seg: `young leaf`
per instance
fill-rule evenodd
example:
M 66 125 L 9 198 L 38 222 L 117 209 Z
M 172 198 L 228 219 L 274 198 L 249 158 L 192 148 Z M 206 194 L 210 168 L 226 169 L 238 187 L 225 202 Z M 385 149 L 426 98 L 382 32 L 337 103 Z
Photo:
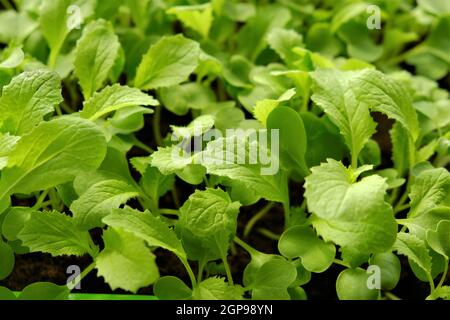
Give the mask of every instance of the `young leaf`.
M 154 294 L 161 300 L 186 300 L 192 298 L 192 290 L 180 279 L 173 276 L 166 276 L 161 278 L 153 285 Z
M 250 191 L 268 200 L 281 202 L 283 203 L 287 202 L 287 183 L 285 174 L 280 170 L 276 171 L 279 161 L 277 155 L 271 153 L 262 145 L 258 145 L 257 141 L 253 141 L 245 142 L 246 138 L 237 138 L 237 136 L 231 136 L 226 138 L 220 138 L 209 143 L 204 151 L 195 155 L 195 163 L 198 163 L 206 167 L 207 173 L 239 181 L 245 184 Z M 270 163 L 264 165 L 257 162 L 253 164 L 248 160 L 250 150 L 259 150 L 259 155 L 264 154 L 270 156 Z
M 380 278 L 381 276 L 381 288 L 384 290 L 393 290 L 397 285 L 400 279 L 401 271 L 401 266 L 399 258 L 391 252 L 386 252 L 373 255 L 369 261 L 369 265 L 374 265 L 379 267 L 381 271 Z
M 303 37 L 295 31 L 290 29 L 274 28 L 268 35 L 267 40 L 271 48 L 276 51 L 279 56 L 289 65 L 296 61 L 299 57 L 292 50 L 292 48 L 297 47 L 303 47 Z
M 207 38 L 213 21 L 212 7 L 210 3 L 206 3 L 201 5 L 179 6 L 172 7 L 166 12 L 169 14 L 174 14 L 183 24 L 197 32 L 205 38 Z
M 84 28 L 82 37 L 77 42 L 75 57 L 75 74 L 79 80 L 79 82 L 86 100 L 90 98 L 94 92 L 101 88 L 113 66 L 119 51 L 120 44 L 118 38 L 114 33 L 112 25 L 104 20 L 97 20 L 90 23 Z
M 305 157 L 307 146 L 307 138 L 305 128 L 302 120 L 298 113 L 292 109 L 287 107 L 279 107 L 271 111 L 267 119 L 267 128 L 270 130 L 279 130 L 280 138 L 280 148 L 281 158 L 286 164 L 288 168 L 292 167 L 303 176 L 307 176 L 309 174 L 309 170 L 306 164 Z M 292 139 L 293 135 L 296 139 Z
M 350 84 L 359 101 L 365 102 L 371 110 L 385 113 L 388 117 L 399 121 L 409 132 L 413 140 L 416 141 L 419 135 L 419 124 L 416 112 L 412 104 L 411 98 L 403 86 L 398 82 L 378 71 L 373 69 L 365 69 L 358 73 L 357 77 L 351 80 Z
M 58 53 L 59 53 L 67 36 L 70 31 L 68 21 L 69 15 L 67 11 L 72 1 L 68 0 L 43 0 L 40 9 L 39 20 L 40 28 L 44 37 L 47 41 L 51 50 L 50 61 L 49 60 L 51 67 L 54 67 Z
M 0 240 L 0 280 L 2 280 L 9 276 L 11 272 L 12 272 L 14 268 L 15 258 L 13 249 L 7 244 Z
M 289 299 L 289 294 L 286 289 L 296 280 L 297 275 L 297 271 L 294 265 L 283 259 L 274 259 L 263 264 L 255 273 L 254 280 L 251 284 L 252 289 L 252 298 L 256 300 L 284 300 Z
M 164 37 L 151 47 L 144 56 L 137 70 L 135 81 L 135 86 L 141 89 L 145 90 L 171 86 L 176 85 L 186 80 L 190 74 L 194 71 L 198 64 L 198 59 L 200 52 L 200 48 L 198 43 L 192 40 L 188 39 L 181 35 L 169 36 Z
M 61 286 L 48 282 L 36 282 L 31 284 L 24 288 L 18 297 L 19 300 L 67 300 L 70 291 L 66 285 Z
M 405 255 L 409 260 L 413 262 L 423 271 L 429 276 L 431 277 L 431 269 L 432 265 L 430 256 L 427 248 L 425 242 L 421 240 L 415 236 L 410 234 L 402 232 L 398 234 L 397 239 L 394 245 L 394 249 L 400 254 Z
M 95 264 L 98 271 L 98 275 L 104 277 L 105 281 L 109 284 L 112 290 L 119 288 L 130 291 L 134 293 L 140 288 L 145 287 L 155 282 L 159 276 L 159 272 L 155 261 L 155 257 L 143 240 L 137 237 L 132 234 L 119 229 L 108 228 L 103 235 L 103 239 L 105 243 L 105 248 L 95 259 Z
M 411 202 L 411 209 L 408 218 L 412 218 L 415 216 L 425 212 L 439 205 L 444 202 L 445 204 L 450 198 L 449 194 L 450 186 L 450 173 L 444 168 L 435 168 L 437 169 L 425 170 L 416 178 L 411 190 L 410 196 Z
M 193 193 L 180 209 L 180 214 L 176 229 L 181 236 L 183 242 L 195 246 L 194 251 L 201 247 L 208 252 L 208 257 L 214 257 L 209 260 L 217 259 L 225 257 L 229 246 L 236 233 L 237 225 L 237 216 L 239 212 L 240 204 L 237 202 L 232 202 L 228 194 L 220 189 L 207 189 L 204 191 L 197 191 Z M 195 259 L 197 257 L 188 253 L 191 258 Z
M 76 255 L 80 256 L 87 253 L 94 254 L 96 249 L 92 247 L 92 242 L 88 232 L 78 229 L 74 219 L 62 213 L 54 211 L 52 212 L 33 212 L 22 230 L 19 232 L 18 237 L 23 243 L 23 245 L 29 247 L 32 252 L 42 252 L 49 253 L 53 256 L 66 255 Z
M 0 199 L 14 193 L 28 193 L 49 188 L 72 180 L 77 174 L 94 170 L 101 164 L 106 152 L 106 142 L 103 134 L 97 126 L 91 122 L 73 117 L 62 117 L 51 121 L 42 123 L 29 134 L 22 138 L 9 156 L 8 165 L 2 172 L 0 183 Z
M 309 271 L 318 273 L 323 272 L 329 268 L 333 262 L 335 256 L 336 250 L 334 245 L 330 243 L 326 243 L 317 237 L 317 236 L 311 228 L 307 226 L 294 226 L 285 231 L 280 238 L 278 245 L 279 250 L 282 255 L 290 259 L 300 257 L 303 266 Z
M 376 175 L 366 177 L 359 181 L 355 181 L 362 172 L 367 171 L 371 167 L 362 167 L 355 171 L 350 168 L 346 168 L 338 161 L 328 159 L 328 163 L 324 163 L 320 166 L 312 168 L 312 174 L 305 179 L 305 195 L 308 207 L 316 216 L 313 220 L 313 224 L 319 234 L 327 241 L 333 241 L 343 247 L 347 247 L 365 254 L 385 251 L 390 249 L 394 243 L 397 231 L 397 226 L 393 213 L 392 207 L 384 201 L 387 185 L 384 179 Z
M 321 107 L 339 129 L 345 139 L 346 143 L 350 150 L 352 155 L 352 166 L 356 166 L 356 160 L 360 152 L 368 140 L 375 131 L 376 125 L 370 115 L 368 108 L 354 94 L 349 84 L 350 79 L 355 76 L 355 73 L 324 69 L 310 73 L 314 83 L 312 100 Z
M 105 88 L 101 91 L 95 94 L 88 100 L 84 104 L 82 112 L 80 114 L 81 117 L 86 119 L 95 120 L 111 112 L 134 106 L 155 106 L 159 104 L 151 95 L 146 94 L 135 88 L 131 88 L 126 86 L 122 86 L 118 84 L 114 84 Z
M 44 116 L 54 111 L 54 106 L 58 104 L 63 100 L 61 94 L 61 81 L 59 77 L 55 72 L 43 69 L 24 72 L 13 78 L 11 82 L 3 88 L 3 93 L 0 99 L 0 121 L 1 131 L 6 131 L 13 135 L 22 135 L 30 131 L 43 120 Z
M 377 300 L 379 294 L 379 290 L 375 289 L 369 289 L 367 284 L 369 275 L 366 271 L 359 269 L 347 269 L 339 274 L 336 284 L 336 288 L 337 294 L 340 300 Z
M 156 246 L 161 247 L 174 253 L 181 258 L 186 258 L 186 254 L 180 241 L 166 223 L 165 223 L 160 219 L 155 217 L 149 212 L 141 212 L 128 208 L 123 209 L 113 209 L 113 213 L 105 217 L 102 221 L 109 226 L 122 229 L 146 241 L 149 246 Z
M 20 139 L 21 138 L 17 136 L 13 136 L 8 133 L 4 134 L 0 133 L 0 170 L 7 166 L 8 158 L 9 153 L 13 150 L 15 146 Z
M 139 195 L 139 193 L 134 186 L 124 181 L 118 180 L 104 180 L 93 185 L 75 201 L 71 204 L 70 209 L 73 213 L 75 221 L 80 229 L 87 230 L 91 229 L 95 227 L 99 227 L 103 225 L 102 218 L 111 213 L 112 209 L 117 208 L 122 204 L 126 203 L 130 199 Z
M 448 260 L 450 257 L 450 220 L 444 220 L 438 223 L 437 230 L 428 230 L 426 238 L 427 238 L 427 242 L 433 250 L 444 256 Z
M 239 286 L 232 286 L 226 283 L 223 278 L 219 278 L 211 277 L 201 282 L 193 291 L 192 298 L 195 300 L 241 300 L 244 290 Z

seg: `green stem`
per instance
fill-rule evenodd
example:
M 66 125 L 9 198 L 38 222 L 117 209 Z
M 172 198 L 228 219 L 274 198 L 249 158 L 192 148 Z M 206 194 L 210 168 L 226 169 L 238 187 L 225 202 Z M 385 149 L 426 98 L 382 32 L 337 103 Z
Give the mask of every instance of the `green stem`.
M 187 260 L 187 259 L 183 257 L 179 257 L 180 260 L 184 266 L 187 272 L 191 282 L 192 288 L 195 288 L 197 285 L 196 277 L 195 277 L 194 273 Z
M 384 292 L 385 296 L 390 300 L 403 300 L 394 294 L 390 292 Z
M 231 286 L 235 285 L 234 284 L 231 272 L 230 267 L 228 263 L 226 255 L 225 254 L 222 258 L 222 259 L 224 266 L 225 270 L 229 285 Z
M 239 238 L 237 237 L 235 237 L 234 240 L 234 242 L 240 246 L 245 250 L 252 256 L 257 255 L 259 252 L 255 249 Z
M 334 259 L 333 262 L 333 263 L 346 267 L 346 268 L 350 268 L 350 265 L 342 260 L 338 259 Z
M 205 265 L 206 265 L 205 261 L 201 260 L 203 261 L 199 261 L 199 264 L 197 276 L 197 281 L 199 284 L 202 280 L 203 273 Z
M 172 215 L 179 216 L 180 213 L 179 210 L 174 209 L 162 208 L 163 209 L 159 209 L 160 214 Z
M 274 203 L 270 203 L 265 206 L 249 220 L 244 230 L 244 238 L 247 238 L 255 224 L 261 219 L 274 207 Z
M 448 270 L 449 266 L 449 259 L 447 258 L 445 258 L 445 264 L 444 271 L 440 280 L 438 284 L 436 289 L 439 289 L 444 283 L 447 277 Z
M 42 192 L 37 200 L 36 204 L 32 207 L 32 210 L 37 210 L 41 208 L 42 208 L 44 201 L 47 196 L 49 191 L 47 190 L 46 190 Z
M 277 241 L 280 239 L 280 235 L 276 234 L 273 232 L 264 228 L 261 228 L 257 229 L 257 232 L 272 240 Z
M 76 278 L 76 283 L 72 284 L 68 284 L 68 287 L 70 291 L 74 289 L 95 267 L 95 262 L 92 262 L 88 267 L 84 269 L 80 276 Z
M 153 121 L 153 131 L 156 142 L 158 146 L 162 146 L 163 142 L 163 140 L 160 129 L 161 113 L 161 106 L 159 105 L 155 107 L 155 111 Z
M 402 204 L 404 205 L 397 206 L 395 207 L 394 212 L 396 214 L 406 209 L 410 208 L 410 204 Z

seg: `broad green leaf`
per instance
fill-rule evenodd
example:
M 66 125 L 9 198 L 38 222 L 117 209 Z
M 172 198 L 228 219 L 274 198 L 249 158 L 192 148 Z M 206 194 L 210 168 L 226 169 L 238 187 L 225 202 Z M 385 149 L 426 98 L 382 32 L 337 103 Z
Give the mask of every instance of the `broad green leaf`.
M 20 139 L 20 137 L 11 135 L 8 133 L 4 134 L 0 132 L 0 170 L 7 166 L 8 158 L 8 156 L 15 146 Z
M 186 300 L 192 298 L 192 290 L 180 279 L 176 277 L 172 276 L 161 277 L 153 286 L 154 294 L 161 300 Z
M 280 253 L 284 256 L 290 259 L 300 257 L 303 266 L 309 271 L 318 273 L 323 272 L 329 268 L 333 262 L 335 256 L 336 250 L 334 245 L 330 243 L 325 243 L 323 240 L 319 239 L 312 229 L 307 226 L 294 226 L 285 231 L 282 235 L 279 241 L 278 246 Z
M 93 246 L 89 233 L 78 228 L 74 219 L 62 213 L 54 211 L 52 212 L 33 212 L 22 230 L 19 232 L 18 237 L 23 243 L 23 245 L 29 247 L 32 252 L 42 252 L 49 253 L 53 256 L 66 255 L 75 255 L 80 256 L 87 253 L 94 254 L 96 250 Z
M 194 157 L 190 153 L 186 153 L 186 151 L 179 146 L 175 145 L 170 147 L 158 148 L 158 151 L 153 153 L 151 156 L 151 165 L 159 169 L 160 172 L 165 175 L 175 174 L 188 183 L 195 185 L 202 183 L 206 172 L 205 168 L 198 164 L 194 164 Z
M 239 55 L 233 55 L 226 63 L 224 66 L 223 75 L 225 81 L 231 85 L 238 88 L 246 88 L 248 89 L 252 87 L 252 84 L 250 80 L 250 74 L 254 66 L 246 57 Z
M 225 138 L 220 138 L 209 143 L 204 151 L 195 155 L 195 163 L 198 163 L 206 167 L 207 173 L 240 181 L 252 192 L 268 200 L 282 202 L 287 202 L 287 189 L 286 178 L 279 166 L 279 160 L 277 155 L 272 153 L 256 140 L 250 139 L 245 134 L 242 136 L 232 136 Z M 255 153 L 259 151 L 259 163 L 257 160 L 258 155 Z M 261 155 L 266 158 L 261 160 Z M 264 160 L 264 165 L 261 161 Z
M 48 282 L 36 282 L 31 284 L 24 288 L 18 297 L 19 300 L 68 300 L 68 296 L 70 291 L 66 285 L 61 286 Z
M 161 247 L 174 253 L 181 258 L 187 258 L 180 240 L 176 236 L 173 230 L 170 229 L 168 225 L 159 218 L 154 217 L 149 211 L 141 212 L 127 208 L 123 209 L 113 209 L 113 213 L 105 217 L 102 221 L 109 226 L 122 229 L 146 241 L 149 246 L 156 246 Z
M 270 47 L 277 52 L 277 53 L 288 65 L 293 62 L 299 58 L 292 50 L 292 48 L 297 47 L 303 47 L 303 37 L 295 31 L 291 29 L 275 28 L 268 34 L 267 39 Z
M 359 72 L 357 76 L 351 80 L 350 84 L 358 100 L 365 103 L 373 111 L 381 112 L 385 114 L 390 118 L 394 119 L 401 123 L 410 133 L 414 141 L 419 137 L 419 125 L 416 112 L 412 104 L 411 98 L 405 89 L 402 84 L 378 71 L 373 69 L 366 69 Z
M 135 186 L 132 185 L 125 181 L 117 180 L 104 180 L 93 185 L 84 193 L 78 199 L 74 201 L 70 207 L 74 217 L 74 219 L 80 229 L 87 230 L 91 229 L 95 227 L 99 227 L 103 225 L 102 220 L 104 217 L 111 213 L 112 209 L 116 208 L 125 203 L 130 199 L 138 196 L 139 193 Z
M 316 166 L 323 162 L 325 162 L 327 158 L 332 158 L 336 160 L 342 159 L 347 149 L 346 148 L 344 141 L 337 128 L 326 118 L 320 118 L 309 112 L 303 112 L 300 114 L 304 124 L 307 140 L 307 150 L 305 154 L 305 159 L 308 167 Z
M 54 111 L 54 106 L 59 104 L 62 100 L 61 91 L 61 81 L 58 75 L 54 72 L 44 69 L 31 71 L 24 72 L 13 78 L 11 82 L 3 88 L 3 92 L 0 101 L 0 123 L 2 131 L 6 131 L 14 135 L 22 135 L 28 132 L 41 122 L 46 115 Z
M 365 2 L 356 2 L 340 7 L 339 10 L 333 16 L 331 27 L 332 31 L 335 32 L 343 25 L 352 19 L 360 15 L 367 10 L 369 4 Z
M 12 207 L 6 214 L 6 215 L 1 226 L 1 230 L 3 235 L 7 240 L 12 241 L 18 240 L 18 233 L 22 230 L 26 223 L 30 219 L 33 209 L 28 207 Z
M 201 282 L 193 291 L 193 299 L 196 300 L 242 300 L 243 290 L 240 286 L 232 286 L 225 282 L 226 281 L 222 278 L 211 277 Z
M 288 168 L 294 168 L 300 175 L 305 176 L 309 175 L 309 170 L 306 164 L 305 157 L 307 146 L 307 138 L 305 128 L 302 119 L 298 113 L 292 109 L 287 107 L 276 107 L 269 115 L 267 119 L 267 128 L 270 130 L 279 130 L 279 141 L 272 141 L 272 143 L 279 143 L 280 153 L 280 158 Z
M 13 271 L 15 260 L 14 252 L 12 248 L 6 243 L 0 240 L 0 280 L 2 280 L 9 276 L 12 271 Z
M 264 99 L 257 102 L 253 111 L 255 118 L 260 121 L 263 125 L 267 125 L 267 119 L 272 111 L 276 108 L 282 103 L 290 100 L 294 97 L 296 93 L 295 89 L 290 89 L 285 92 L 277 99 Z
M 0 63 L 0 69 L 10 69 L 18 67 L 23 62 L 24 58 L 24 53 L 21 46 L 12 46 L 4 50 L 0 59 L 2 60 Z
M 347 45 L 347 50 L 350 57 L 358 59 L 369 62 L 373 62 L 378 60 L 382 56 L 383 50 L 382 46 L 377 44 L 373 38 L 372 38 L 370 30 L 367 27 L 365 22 L 351 21 L 342 26 L 338 32 L 338 34 L 343 40 Z
M 447 300 L 450 300 L 450 286 L 442 286 L 434 291 L 432 295 L 432 298 L 435 299 L 439 298 Z
M 103 239 L 105 243 L 105 248 L 95 259 L 95 265 L 98 271 L 98 275 L 104 277 L 105 281 L 109 284 L 112 290 L 119 288 L 127 290 L 136 293 L 139 288 L 145 287 L 155 282 L 159 276 L 158 268 L 155 262 L 155 257 L 142 239 L 120 229 L 109 228 L 103 235 Z
M 2 172 L 0 183 L 0 199 L 14 193 L 28 193 L 49 188 L 72 180 L 77 174 L 94 170 L 101 164 L 106 152 L 106 142 L 103 134 L 97 126 L 91 122 L 73 117 L 63 117 L 42 123 L 29 134 L 22 138 L 9 156 L 8 165 Z
M 370 289 L 368 286 L 368 279 L 370 275 L 365 270 L 357 269 L 346 269 L 339 274 L 336 284 L 336 288 L 337 294 L 340 300 L 377 300 L 379 295 L 379 290 L 375 289 Z
M 229 246 L 236 233 L 237 225 L 237 216 L 239 212 L 240 204 L 237 202 L 232 202 L 228 194 L 220 189 L 207 189 L 204 191 L 197 191 L 192 194 L 180 209 L 180 215 L 176 227 L 177 232 L 181 235 L 182 241 L 195 246 L 194 251 L 201 247 L 208 252 L 208 256 L 212 256 L 216 259 L 225 257 Z M 188 252 L 188 256 L 194 259 L 196 258 Z
M 295 281 L 297 274 L 296 268 L 290 263 L 282 259 L 274 259 L 276 260 L 271 260 L 265 263 L 257 270 L 251 285 L 252 289 L 252 298 L 256 300 L 286 300 L 290 298 L 287 288 Z
M 427 230 L 427 242 L 433 250 L 444 256 L 448 260 L 450 257 L 450 220 L 442 220 L 438 225 L 436 230 Z
M 446 220 L 450 220 L 450 207 L 442 206 L 438 206 L 434 208 L 416 215 L 414 217 L 408 218 L 402 221 L 402 224 L 406 225 L 411 233 L 423 240 L 426 240 L 426 232 L 429 230 L 436 230 L 437 226 L 440 221 Z
M 75 25 L 71 26 L 68 22 L 69 15 L 68 12 L 68 8 L 71 4 L 72 1 L 68 0 L 43 0 L 40 8 L 39 21 L 41 31 L 47 42 L 54 55 L 57 55 L 59 51 L 60 51 L 67 36 L 70 31 L 70 27 L 78 27 Z M 52 57 L 54 63 L 56 60 L 56 56 Z
M 426 170 L 421 173 L 415 180 L 411 188 L 411 191 L 409 196 L 411 200 L 411 209 L 408 218 L 412 218 L 425 212 L 443 203 L 448 203 L 450 199 L 450 173 L 444 168 L 435 168 L 437 169 Z
M 201 5 L 181 6 L 177 6 L 169 8 L 166 13 L 176 15 L 177 19 L 181 21 L 185 25 L 195 31 L 199 33 L 202 37 L 207 38 L 213 21 L 213 13 L 212 7 L 210 3 L 206 3 Z
M 369 265 L 374 265 L 379 267 L 381 272 L 381 288 L 384 290 L 393 290 L 397 285 L 400 279 L 401 270 L 401 266 L 399 258 L 391 252 L 386 252 L 373 255 L 369 261 Z
M 430 256 L 425 241 L 422 240 L 411 234 L 401 232 L 398 234 L 396 242 L 394 245 L 394 249 L 400 254 L 405 255 L 409 260 L 413 262 L 424 272 L 431 277 L 431 269 L 432 265 Z
M 365 144 L 375 131 L 376 124 L 371 117 L 367 106 L 360 101 L 355 95 L 352 88 L 349 83 L 351 78 L 355 77 L 355 72 L 345 72 L 329 69 L 325 69 L 311 73 L 312 78 L 314 83 L 312 100 L 321 107 L 333 122 L 337 126 L 344 137 L 347 145 L 351 152 L 353 159 L 357 158 Z
M 198 64 L 198 58 L 200 54 L 200 48 L 198 43 L 192 40 L 188 39 L 181 35 L 169 36 L 164 37 L 151 47 L 144 56 L 137 70 L 135 81 L 135 86 L 141 89 L 154 89 L 176 85 L 188 79 L 189 75 L 194 71 Z
M 401 124 L 397 122 L 390 131 L 390 135 L 392 143 L 392 159 L 394 164 L 394 168 L 399 172 L 400 176 L 404 176 L 410 166 L 412 166 L 407 155 L 412 152 L 408 132 Z
M 164 107 L 171 112 L 179 116 L 186 115 L 190 109 L 200 110 L 204 109 L 211 104 L 215 102 L 215 94 L 211 89 L 197 82 L 189 82 L 180 85 L 176 85 L 163 88 L 160 89 L 160 99 Z
M 199 136 L 211 129 L 214 125 L 214 117 L 210 115 L 204 115 L 196 118 L 186 127 L 178 126 L 171 125 L 171 128 L 175 137 L 179 139 L 181 138 L 188 139 L 192 137 Z
M 437 15 L 441 15 L 450 13 L 450 3 L 445 1 L 435 0 L 419 0 L 417 1 L 419 6 L 420 7 L 427 11 Z
M 331 241 L 342 246 L 364 254 L 382 252 L 390 249 L 396 240 L 397 226 L 393 213 L 392 207 L 384 201 L 387 185 L 384 178 L 377 175 L 372 175 L 357 181 L 358 176 L 363 172 L 371 169 L 370 165 L 362 167 L 355 171 L 351 168 L 347 168 L 337 161 L 328 158 L 328 162 L 311 169 L 312 174 L 305 179 L 305 195 L 309 210 L 316 215 L 313 220 L 313 225 L 319 234 L 327 241 Z
M 12 291 L 5 287 L 1 286 L 0 287 L 0 300 L 15 300 L 16 298 L 16 296 L 13 291 Z
M 20 13 L 14 10 L 2 10 L 0 13 L 0 42 L 6 44 L 15 41 L 18 43 L 20 43 L 35 30 L 38 25 L 36 21 L 31 17 L 27 14 L 23 12 Z
M 96 91 L 102 87 L 110 72 L 114 65 L 114 63 L 119 52 L 120 43 L 113 30 L 112 25 L 104 20 L 97 20 L 90 23 L 84 28 L 82 37 L 78 40 L 76 48 L 74 66 L 75 64 L 75 74 L 79 80 L 85 99 L 89 99 Z
M 290 11 L 286 8 L 274 5 L 272 6 L 262 6 L 253 17 L 249 19 L 243 28 L 239 32 L 237 36 L 237 42 L 241 53 L 249 58 L 254 62 L 261 52 L 266 48 L 267 44 L 266 38 L 270 31 L 271 31 L 275 28 L 283 28 L 291 19 Z
M 105 88 L 101 91 L 93 95 L 89 100 L 84 103 L 83 109 L 80 115 L 83 118 L 95 120 L 111 112 L 130 107 L 137 106 L 154 106 L 158 105 L 158 101 L 151 96 L 142 92 L 135 88 L 131 88 L 126 86 L 122 86 L 118 84 L 114 84 Z

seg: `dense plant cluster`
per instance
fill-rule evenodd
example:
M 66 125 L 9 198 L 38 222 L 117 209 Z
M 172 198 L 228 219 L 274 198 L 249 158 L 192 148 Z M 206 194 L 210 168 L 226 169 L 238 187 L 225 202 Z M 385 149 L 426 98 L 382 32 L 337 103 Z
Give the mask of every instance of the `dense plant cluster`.
M 0 299 L 67 299 L 73 297 L 77 283 L 95 271 L 112 288 L 134 293 L 147 287 L 160 299 L 308 299 L 308 283 L 337 267 L 340 274 L 326 285 L 335 286 L 338 299 L 398 299 L 398 282 L 429 283 L 424 299 L 450 298 L 450 287 L 446 285 L 450 253 L 450 154 L 450 2 L 437 0 L 281 0 L 277 1 L 179 0 L 1 0 L 0 23 L 0 280 L 7 279 L 14 270 L 16 257 L 36 252 L 59 256 L 90 256 L 92 263 L 68 286 L 64 283 L 36 282 L 28 285 L 19 293 L 0 286 Z M 162 273 L 155 251 L 171 257 L 184 270 L 175 274 Z M 249 255 L 246 264 L 229 265 L 237 255 Z M 259 157 L 251 158 L 251 150 L 259 150 Z

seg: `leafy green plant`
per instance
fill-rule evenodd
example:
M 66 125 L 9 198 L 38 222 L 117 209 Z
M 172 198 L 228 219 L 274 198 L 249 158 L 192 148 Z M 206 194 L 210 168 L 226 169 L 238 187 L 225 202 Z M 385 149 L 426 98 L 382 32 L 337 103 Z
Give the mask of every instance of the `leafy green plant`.
M 307 299 L 315 284 L 327 272 L 335 277 L 335 299 L 400 299 L 402 281 L 425 282 L 429 288 L 419 292 L 425 299 L 449 299 L 448 270 L 450 254 L 450 145 L 450 6 L 444 1 L 420 0 L 372 1 L 378 11 L 364 1 L 196 1 L 2 0 L 0 15 L 0 281 L 0 299 L 108 299 L 112 296 L 73 295 L 88 274 L 95 272 L 117 293 L 118 288 L 137 295 L 117 295 L 116 299 L 144 299 L 142 287 L 159 299 Z M 15 258 L 34 252 L 71 257 L 76 265 L 81 256 L 92 261 L 71 283 L 25 282 L 24 288 L 8 288 L 8 279 L 15 268 Z M 168 272 L 162 255 L 183 269 Z M 369 21 L 379 18 L 379 28 L 370 28 Z

